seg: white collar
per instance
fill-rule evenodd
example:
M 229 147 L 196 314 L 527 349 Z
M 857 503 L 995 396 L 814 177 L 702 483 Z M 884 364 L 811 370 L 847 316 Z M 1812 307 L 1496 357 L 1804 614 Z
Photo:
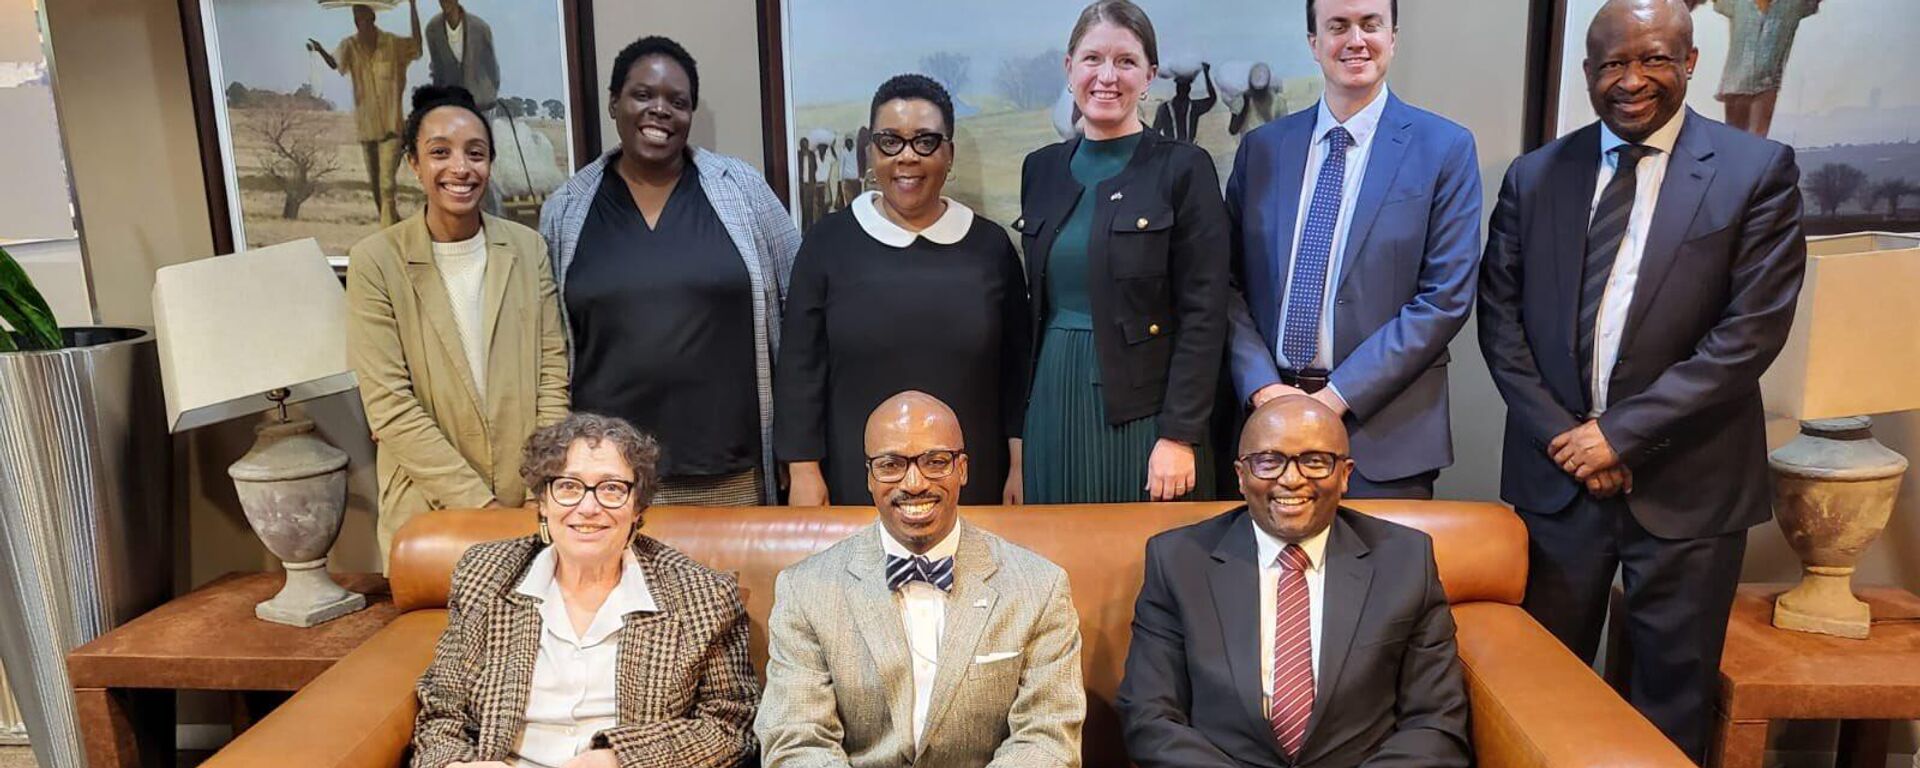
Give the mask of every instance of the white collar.
M 1249 508 L 1248 523 L 1253 529 L 1256 539 L 1256 549 L 1257 565 L 1263 568 L 1274 564 L 1286 546 L 1285 542 L 1267 532 L 1252 519 L 1253 511 Z M 1333 525 L 1330 521 L 1329 526 L 1298 544 L 1304 551 L 1309 561 L 1309 569 L 1317 572 L 1324 571 L 1324 555 Z
M 930 560 L 937 560 L 947 557 L 954 556 L 957 552 L 960 525 L 957 520 L 954 528 L 940 541 L 931 548 L 922 556 Z M 914 557 L 914 553 L 902 543 L 895 539 L 882 523 L 878 526 L 881 543 L 885 554 L 905 558 Z
M 1353 146 L 1361 146 L 1367 143 L 1376 130 L 1381 119 L 1388 99 L 1389 89 L 1383 86 L 1379 93 L 1366 105 L 1344 122 L 1337 120 L 1331 112 L 1324 97 L 1320 100 L 1317 110 L 1312 142 L 1317 143 L 1324 140 L 1328 131 L 1335 126 L 1344 126 L 1353 138 Z
M 896 248 L 905 248 L 913 244 L 914 240 L 922 237 L 935 244 L 952 245 L 963 239 L 971 229 L 974 213 L 970 208 L 945 196 L 941 198 L 946 204 L 946 211 L 934 224 L 917 233 L 899 226 L 878 210 L 875 201 L 881 196 L 879 191 L 869 191 L 856 198 L 851 206 L 856 220 L 867 234 L 883 244 Z
M 623 566 L 620 580 L 599 611 L 593 624 L 582 638 L 589 645 L 621 627 L 625 614 L 638 611 L 655 612 L 659 610 L 650 590 L 644 574 L 631 548 L 626 548 L 622 555 Z M 561 592 L 556 578 L 557 556 L 554 546 L 542 547 L 515 591 L 542 601 L 543 614 L 549 609 L 562 609 L 560 615 L 564 616 Z M 571 635 L 571 623 L 560 622 L 565 628 L 567 635 Z
M 1683 107 L 1663 125 L 1651 134 L 1641 143 L 1666 155 L 1671 155 L 1688 110 Z M 1600 151 L 1603 162 L 1609 162 L 1610 153 L 1616 148 L 1629 143 L 1613 132 L 1602 120 L 1600 126 Z

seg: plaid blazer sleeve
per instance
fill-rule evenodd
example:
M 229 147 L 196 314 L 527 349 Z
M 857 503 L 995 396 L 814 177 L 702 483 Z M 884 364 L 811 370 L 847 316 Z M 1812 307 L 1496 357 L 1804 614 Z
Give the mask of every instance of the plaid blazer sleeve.
M 414 730 L 412 768 L 443 768 L 451 763 L 475 761 L 477 752 L 478 724 L 472 717 L 473 688 L 480 677 L 479 653 L 482 646 L 483 616 L 469 609 L 467 576 L 472 570 L 473 553 L 469 552 L 456 569 L 448 600 L 448 624 L 439 641 L 432 662 L 416 684 L 420 707 Z
M 607 729 L 594 737 L 595 748 L 612 748 L 622 768 L 669 765 L 691 768 L 731 768 L 742 764 L 758 747 L 750 728 L 760 693 L 748 651 L 749 618 L 732 579 L 691 581 L 683 597 L 684 642 L 690 642 L 700 649 L 701 669 L 694 704 L 683 718 Z M 669 686 L 676 682 L 661 680 L 655 683 Z

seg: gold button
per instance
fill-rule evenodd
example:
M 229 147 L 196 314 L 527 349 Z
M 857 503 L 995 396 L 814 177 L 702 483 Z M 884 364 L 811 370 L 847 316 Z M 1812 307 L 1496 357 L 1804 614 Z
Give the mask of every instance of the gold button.
M 1136 224 L 1137 228 L 1142 230 L 1146 229 L 1149 223 L 1147 218 L 1142 217 L 1137 220 Z
M 1155 335 L 1157 336 L 1160 332 L 1160 326 L 1157 324 L 1150 324 L 1148 331 L 1150 335 Z
M 1024 218 L 1020 219 L 1017 219 L 1014 225 L 1015 228 L 1018 229 L 1024 228 Z

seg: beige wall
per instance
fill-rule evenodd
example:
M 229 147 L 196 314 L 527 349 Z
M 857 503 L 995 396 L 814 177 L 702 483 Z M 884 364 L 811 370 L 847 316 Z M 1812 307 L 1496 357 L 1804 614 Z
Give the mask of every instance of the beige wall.
M 604 96 L 614 58 L 624 46 L 645 35 L 665 35 L 682 44 L 695 60 L 701 75 L 701 96 L 690 139 L 693 145 L 740 158 L 764 169 L 763 156 L 756 0 L 707 0 L 698 4 L 677 0 L 630 0 L 595 4 L 596 93 Z M 619 140 L 601 99 L 601 138 L 606 149 L 616 148 Z

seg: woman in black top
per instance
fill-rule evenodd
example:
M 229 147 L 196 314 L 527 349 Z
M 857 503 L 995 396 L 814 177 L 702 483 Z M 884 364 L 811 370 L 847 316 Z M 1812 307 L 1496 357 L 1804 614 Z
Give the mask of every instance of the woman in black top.
M 1099 0 L 1085 9 L 1070 38 L 1066 74 L 1082 117 L 1083 137 L 1042 148 L 1028 156 L 1023 169 L 1021 233 L 1033 292 L 1036 327 L 1042 329 L 1026 423 L 1026 500 L 1031 503 L 1124 502 L 1210 496 L 1211 474 L 1204 449 L 1226 337 L 1229 224 L 1212 158 L 1204 150 L 1143 129 L 1137 106 L 1157 70 L 1155 35 L 1146 14 L 1128 0 Z
M 772 367 L 777 351 L 780 306 L 799 236 L 790 215 L 751 165 L 688 145 L 687 136 L 698 97 L 698 72 L 690 55 L 672 40 L 649 36 L 629 45 L 615 60 L 608 105 L 621 139 L 621 147 L 585 167 L 545 203 L 541 228 L 549 243 L 571 342 L 574 409 L 620 417 L 658 438 L 662 446 L 657 504 L 753 505 L 772 498 L 771 443 Z
M 904 389 L 924 391 L 947 403 L 959 416 L 965 437 L 969 477 L 960 499 L 965 505 L 1020 502 L 1020 438 L 1030 345 L 1028 295 L 1018 256 L 1001 227 L 940 194 L 953 163 L 953 106 L 946 89 L 923 75 L 902 75 L 884 82 L 871 103 L 871 165 L 878 190 L 857 196 L 848 208 L 828 215 L 808 231 L 794 268 L 776 377 L 775 453 L 789 466 L 792 505 L 868 504 L 863 427 L 873 408 Z

